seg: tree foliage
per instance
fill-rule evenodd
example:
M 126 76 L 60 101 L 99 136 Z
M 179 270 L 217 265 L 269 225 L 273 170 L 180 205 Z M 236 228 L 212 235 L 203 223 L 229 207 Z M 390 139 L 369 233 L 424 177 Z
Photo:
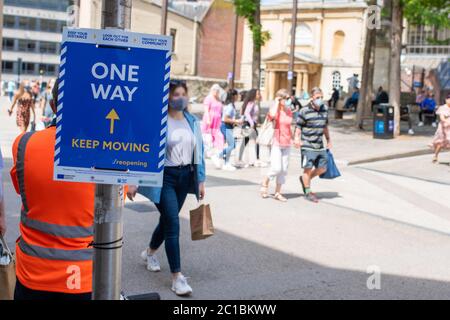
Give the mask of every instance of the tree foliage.
M 262 25 L 256 22 L 255 15 L 257 9 L 260 5 L 260 0 L 233 0 L 236 9 L 236 13 L 240 16 L 245 18 L 249 25 L 251 31 L 254 44 L 257 48 L 261 48 L 270 38 L 270 32 L 262 30 Z
M 450 28 L 450 0 L 403 0 L 403 13 L 406 19 L 411 23 L 415 25 L 427 25 L 434 26 L 437 28 Z

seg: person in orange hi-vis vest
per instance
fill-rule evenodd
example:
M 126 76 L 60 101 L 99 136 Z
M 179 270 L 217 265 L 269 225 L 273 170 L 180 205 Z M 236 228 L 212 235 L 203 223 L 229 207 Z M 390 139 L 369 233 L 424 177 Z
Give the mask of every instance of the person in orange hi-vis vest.
M 95 185 L 90 183 L 61 182 L 53 180 L 54 152 L 56 128 L 55 119 L 51 126 L 44 130 L 32 133 L 28 132 L 17 137 L 13 145 L 14 166 L 11 170 L 11 176 L 15 189 L 22 199 L 22 203 L 20 223 L 20 236 L 16 242 L 16 266 L 17 282 L 15 290 L 15 300 L 47 300 L 90 300 L 92 289 L 92 268 L 93 250 L 90 245 L 93 239 Z M 52 109 L 56 113 L 58 81 L 52 90 L 53 100 L 51 104 Z

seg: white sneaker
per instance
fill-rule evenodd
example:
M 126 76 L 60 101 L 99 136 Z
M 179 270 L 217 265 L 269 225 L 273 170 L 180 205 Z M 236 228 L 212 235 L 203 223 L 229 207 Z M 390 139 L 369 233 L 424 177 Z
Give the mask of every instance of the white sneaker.
M 211 159 L 213 163 L 216 168 L 217 169 L 221 169 L 222 167 L 222 162 L 217 155 L 213 155 L 211 158 Z
M 413 130 L 414 129 L 409 129 L 408 132 L 409 135 L 414 135 L 415 134 Z
M 424 123 L 423 122 L 419 122 L 418 125 L 420 127 L 424 126 Z
M 437 127 L 437 123 L 435 122 L 433 122 L 432 125 L 435 129 Z
M 191 294 L 193 290 L 192 289 L 188 284 L 187 282 L 187 278 L 182 275 L 180 275 L 174 280 L 172 280 L 172 286 L 171 290 L 177 294 L 177 295 L 182 296 L 190 295 Z
M 147 264 L 147 270 L 154 272 L 159 272 L 161 269 L 160 264 L 155 254 L 153 255 L 148 255 L 147 250 L 145 250 L 141 253 L 141 257 Z
M 268 167 L 268 163 L 266 162 L 261 162 L 260 165 L 261 168 L 265 168 Z
M 225 164 L 222 168 L 223 170 L 228 171 L 236 171 L 236 167 L 232 165 L 229 163 Z

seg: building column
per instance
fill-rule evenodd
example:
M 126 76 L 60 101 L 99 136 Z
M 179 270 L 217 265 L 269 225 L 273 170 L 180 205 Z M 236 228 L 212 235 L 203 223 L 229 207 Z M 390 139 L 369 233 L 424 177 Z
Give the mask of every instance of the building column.
M 309 93 L 309 77 L 308 72 L 303 72 L 302 88 L 304 91 Z
M 302 88 L 302 74 L 301 72 L 297 72 L 296 85 L 295 94 L 298 98 L 300 96 L 300 92 Z
M 270 100 L 274 99 L 275 95 L 275 87 L 276 77 L 276 73 L 275 71 L 271 71 L 269 72 L 269 76 L 268 83 L 269 81 L 268 88 L 268 99 Z

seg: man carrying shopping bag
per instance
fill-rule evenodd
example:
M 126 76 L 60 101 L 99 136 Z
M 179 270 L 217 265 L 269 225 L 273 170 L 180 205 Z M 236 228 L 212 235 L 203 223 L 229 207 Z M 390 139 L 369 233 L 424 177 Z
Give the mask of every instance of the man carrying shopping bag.
M 327 169 L 328 156 L 326 150 L 331 148 L 331 144 L 330 133 L 328 129 L 328 108 L 323 102 L 323 94 L 320 88 L 316 87 L 311 90 L 312 101 L 299 111 L 295 133 L 294 145 L 301 150 L 301 165 L 304 170 L 303 174 L 299 178 L 306 200 L 316 203 L 320 201 L 311 189 L 311 183 L 312 179 L 325 173 Z M 326 139 L 326 147 L 323 139 L 324 135 Z

